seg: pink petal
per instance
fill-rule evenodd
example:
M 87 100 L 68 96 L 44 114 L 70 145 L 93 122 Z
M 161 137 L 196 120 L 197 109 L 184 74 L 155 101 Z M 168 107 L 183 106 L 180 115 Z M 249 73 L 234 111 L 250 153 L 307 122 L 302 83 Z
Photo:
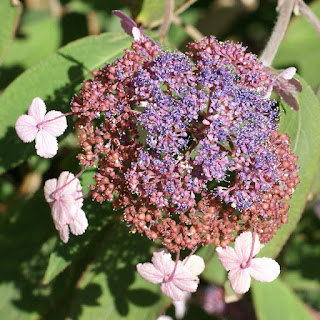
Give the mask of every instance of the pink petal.
M 237 255 L 236 254 L 234 249 L 228 246 L 228 247 L 225 248 L 219 247 L 216 248 L 217 255 L 222 265 L 227 271 L 231 270 L 240 266 L 241 262 Z
M 85 214 L 83 210 L 78 210 L 76 214 L 76 218 L 69 224 L 71 232 L 75 235 L 79 235 L 83 234 L 88 226 L 88 221 Z
M 64 194 L 62 199 L 62 197 L 53 203 L 51 212 L 56 228 L 56 229 L 60 229 L 61 226 L 68 224 L 73 221 L 78 209 L 72 196 L 65 195 Z
M 157 284 L 162 282 L 163 280 L 163 274 L 157 269 L 156 269 L 152 263 L 142 263 L 144 264 L 139 263 L 137 266 L 137 270 L 140 275 L 146 280 L 154 284 Z
M 186 292 L 185 291 L 183 300 L 177 301 L 173 301 L 173 304 L 175 308 L 175 315 L 176 319 L 183 319 L 184 315 L 185 316 L 187 309 L 187 301 L 190 297 L 192 295 L 188 292 Z
M 278 263 L 274 260 L 270 258 L 264 258 L 257 258 L 253 259 L 249 268 L 247 269 L 250 275 L 255 279 L 262 282 L 270 282 L 276 279 L 280 273 L 280 267 Z
M 64 192 L 69 194 L 72 193 L 73 193 L 74 187 L 73 183 L 68 184 L 70 185 L 65 186 L 65 185 L 74 178 L 74 174 L 68 171 L 64 171 L 62 172 L 61 172 L 58 178 L 57 188 L 60 188 L 64 186 Z
M 135 41 L 140 41 L 141 39 L 142 34 L 139 28 L 135 27 L 133 27 L 132 30 L 132 35 Z
M 165 315 L 162 315 L 155 320 L 173 320 L 173 318 L 169 316 Z
M 292 79 L 293 77 L 296 73 L 296 68 L 294 67 L 290 67 L 286 69 L 281 72 L 278 76 L 280 76 L 285 79 L 288 80 Z
M 21 115 L 17 120 L 15 124 L 16 133 L 21 140 L 26 143 L 30 142 L 34 140 L 39 130 L 36 126 L 37 124 L 35 120 L 31 117 L 27 115 Z
M 239 268 L 234 269 L 229 272 L 228 277 L 229 280 L 232 288 L 236 293 L 241 294 L 245 293 L 249 290 L 251 281 L 251 279 L 247 269 L 243 269 Z
M 181 262 L 178 262 L 178 266 L 177 267 L 173 278 L 171 281 L 175 286 L 183 291 L 190 292 L 195 292 L 197 289 L 199 281 L 198 277 L 194 276 L 188 269 L 183 266 Z
M 252 236 L 253 234 L 249 231 L 245 232 L 244 232 L 238 237 L 237 238 L 235 242 L 235 252 L 241 262 L 241 263 L 249 261 L 248 260 L 250 255 L 252 243 Z M 260 250 L 260 243 L 259 238 L 256 234 L 253 255 L 254 257 Z
M 59 231 L 60 239 L 65 243 L 67 243 L 69 239 L 69 229 L 67 225 L 63 226 L 61 229 L 57 230 Z
M 185 292 L 176 287 L 171 281 L 170 282 L 164 283 L 163 282 L 160 288 L 163 293 L 164 294 L 170 298 L 175 301 L 179 301 L 183 300 L 185 296 Z
M 33 99 L 31 104 L 29 107 L 28 111 L 28 115 L 32 117 L 36 122 L 37 124 L 43 121 L 46 111 L 46 106 L 44 102 L 41 98 L 37 97 Z
M 56 154 L 58 150 L 58 144 L 57 139 L 50 134 L 48 133 L 44 130 L 40 130 L 36 136 L 36 145 L 35 145 L 37 152 L 38 155 L 45 158 L 51 158 L 56 155 Z
M 57 117 L 64 115 L 59 111 L 52 110 L 46 114 L 43 120 L 44 122 L 45 123 L 41 124 L 41 127 L 46 131 L 52 135 L 52 136 L 57 137 L 63 134 L 67 127 L 67 121 L 65 116 L 59 118 Z M 47 122 L 45 122 L 54 118 L 58 118 L 58 119 Z
M 174 264 L 175 264 L 172 260 L 171 254 L 165 249 L 158 249 L 153 253 L 152 262 L 157 270 L 158 269 L 162 275 L 170 275 L 174 268 Z
M 195 276 L 197 276 L 201 274 L 205 268 L 205 264 L 203 259 L 199 256 L 195 255 L 191 255 L 193 256 L 188 257 L 183 260 L 183 264 L 185 268 L 186 268 Z
M 53 192 L 57 189 L 57 179 L 50 179 L 46 181 L 44 187 L 44 192 L 45 198 L 48 203 L 55 201 L 55 200 L 56 199 L 51 196 Z
M 62 188 L 64 194 L 69 194 L 74 196 L 74 199 L 81 197 L 82 197 L 82 187 L 78 178 L 74 179 L 74 174 L 68 171 L 63 171 L 59 176 L 57 185 L 57 189 L 58 188 L 64 187 Z M 77 199 L 77 204 L 80 205 L 79 210 L 82 205 L 83 200 L 82 198 L 78 200 Z M 70 182 L 67 186 L 66 184 L 69 182 Z M 72 182 L 69 181 L 73 180 Z

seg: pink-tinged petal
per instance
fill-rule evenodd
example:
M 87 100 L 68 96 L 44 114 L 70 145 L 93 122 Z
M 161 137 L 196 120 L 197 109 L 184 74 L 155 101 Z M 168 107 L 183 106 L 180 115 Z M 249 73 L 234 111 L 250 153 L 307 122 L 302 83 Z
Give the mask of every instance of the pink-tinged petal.
M 44 130 L 40 130 L 37 135 L 36 138 L 36 145 L 35 145 L 37 152 L 38 155 L 45 158 L 51 158 L 57 154 L 58 148 L 58 144 L 57 139 L 50 134 L 48 133 Z
M 76 216 L 74 220 L 69 224 L 71 232 L 75 235 L 79 235 L 83 234 L 88 226 L 88 221 L 85 214 L 83 210 L 78 210 L 76 214 Z
M 61 226 L 71 223 L 73 221 L 78 209 L 77 208 L 75 204 L 75 202 L 72 196 L 65 195 L 61 198 L 57 200 L 53 203 L 51 212 L 56 228 L 56 229 L 60 229 Z
M 185 296 L 185 292 L 176 287 L 171 281 L 170 282 L 164 283 L 163 282 L 160 288 L 163 293 L 164 294 L 170 298 L 175 301 L 179 301 L 183 300 Z
M 165 315 L 163 315 L 159 317 L 155 320 L 173 320 L 173 318 L 169 316 Z
M 59 111 L 58 111 L 53 110 L 48 112 L 45 116 L 43 120 L 44 123 L 41 124 L 41 128 L 43 129 L 52 135 L 52 136 L 57 137 L 63 134 L 67 127 L 67 121 L 65 116 L 61 116 L 64 115 Z M 44 122 L 50 120 L 52 119 L 56 119 L 48 122 Z
M 28 111 L 28 115 L 31 116 L 37 123 L 42 122 L 46 112 L 46 106 L 44 102 L 41 98 L 37 97 L 33 99 L 31 104 L 29 107 Z
M 228 246 L 228 247 L 225 248 L 219 247 L 216 248 L 217 255 L 222 265 L 227 271 L 231 270 L 240 266 L 241 262 L 237 255 L 236 254 L 234 249 Z
M 163 274 L 157 269 L 156 269 L 152 263 L 142 263 L 144 264 L 139 263 L 136 268 L 137 268 L 138 273 L 146 280 L 154 284 L 157 284 L 162 282 L 163 280 Z
M 165 249 L 158 249 L 153 253 L 152 262 L 157 270 L 158 269 L 163 275 L 170 275 L 174 268 L 174 264 L 175 264 L 172 260 L 171 254 Z
M 235 252 L 241 262 L 242 263 L 247 262 L 250 256 L 251 249 L 252 243 L 252 238 L 253 234 L 249 231 L 245 232 L 244 232 L 238 237 L 237 238 L 235 242 Z M 253 252 L 253 256 L 255 256 L 260 250 L 260 243 L 259 238 L 256 234 L 255 239 L 254 248 Z
M 77 204 L 79 209 L 81 208 L 83 202 L 82 195 L 83 197 L 82 191 L 82 187 L 78 178 L 74 179 L 74 177 L 75 177 L 73 173 L 67 171 L 63 171 L 59 176 L 57 186 L 57 188 L 63 188 L 60 190 L 63 190 L 63 194 L 68 194 L 73 195 L 74 199 L 81 198 L 77 200 Z M 71 182 L 68 184 L 66 183 Z
M 63 226 L 61 229 L 57 230 L 59 231 L 60 239 L 65 243 L 67 243 L 69 239 L 69 229 L 67 225 Z
M 188 269 L 194 276 L 198 276 L 199 275 L 203 272 L 205 268 L 205 264 L 203 258 L 200 258 L 202 257 L 195 255 L 191 255 L 193 256 L 188 257 L 183 260 L 183 263 L 184 267 Z
M 248 291 L 250 287 L 251 279 L 247 269 L 243 269 L 239 268 L 231 270 L 228 275 L 228 278 L 230 282 L 232 288 L 235 292 L 239 294 L 243 294 L 247 292 Z
M 142 36 L 142 33 L 140 29 L 136 27 L 133 27 L 132 30 L 132 35 L 135 41 L 140 41 Z
M 68 171 L 65 171 L 61 172 L 58 178 L 57 188 L 65 187 L 63 188 L 65 193 L 72 194 L 74 191 L 75 186 L 74 186 L 73 182 L 69 183 L 66 187 L 65 185 L 68 184 L 66 183 L 74 179 L 74 174 Z
M 56 198 L 52 197 L 52 193 L 57 189 L 57 179 L 53 178 L 55 179 L 50 179 L 45 182 L 44 188 L 44 192 L 45 198 L 48 203 L 55 201 L 55 199 Z
M 171 281 L 176 287 L 183 291 L 188 292 L 195 292 L 197 289 L 199 281 L 198 277 L 194 276 L 190 271 L 183 266 L 181 262 L 178 262 L 178 266 L 177 267 L 173 278 Z
M 27 115 L 21 115 L 17 120 L 15 124 L 15 129 L 18 136 L 22 141 L 26 143 L 31 142 L 35 139 L 38 132 L 39 131 L 36 125 L 37 125 L 36 121 L 31 117 Z
M 191 297 L 191 293 L 185 291 L 183 300 L 177 301 L 173 301 L 173 304 L 175 308 L 175 315 L 176 319 L 183 319 L 184 315 L 185 316 L 187 309 L 187 300 Z
M 293 77 L 296 73 L 296 68 L 294 67 L 290 67 L 286 69 L 281 72 L 278 76 L 280 76 L 285 79 L 288 80 L 292 79 Z
M 264 258 L 256 258 L 251 261 L 251 266 L 247 269 L 249 274 L 255 279 L 262 282 L 270 282 L 276 279 L 280 273 L 280 265 L 274 260 L 270 258 Z

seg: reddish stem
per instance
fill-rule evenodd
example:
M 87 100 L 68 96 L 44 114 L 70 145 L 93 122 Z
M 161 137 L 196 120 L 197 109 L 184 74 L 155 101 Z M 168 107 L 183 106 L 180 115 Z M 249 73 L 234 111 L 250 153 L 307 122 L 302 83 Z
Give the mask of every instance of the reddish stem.
M 176 255 L 176 259 L 175 264 L 173 271 L 169 277 L 166 281 L 166 282 L 170 282 L 173 278 L 177 268 L 177 265 L 179 261 L 180 254 L 180 250 L 179 250 Z
M 183 263 L 185 265 L 191 256 L 195 253 L 198 248 L 198 246 L 196 246 L 196 247 L 192 249 L 192 250 Z
M 69 181 L 64 185 L 57 189 L 53 192 L 52 193 L 51 195 L 53 196 L 53 195 L 67 186 L 71 183 L 76 179 L 86 170 L 87 166 L 85 167 L 75 176 L 74 177 L 74 178 Z
M 88 193 L 77 198 L 74 200 L 76 201 L 82 198 L 85 198 L 93 193 L 93 191 L 92 191 L 88 192 Z
M 244 267 L 240 267 L 244 269 L 250 267 L 253 256 L 254 247 L 255 243 L 256 233 L 256 228 L 254 228 L 252 238 L 252 244 L 250 253 L 249 258 L 245 266 Z
M 39 126 L 45 123 L 46 123 L 57 120 L 57 119 L 68 116 L 69 115 L 75 114 L 73 112 L 69 112 L 69 113 L 62 114 L 59 116 L 58 116 L 55 118 L 47 120 L 45 120 L 37 124 L 37 126 Z

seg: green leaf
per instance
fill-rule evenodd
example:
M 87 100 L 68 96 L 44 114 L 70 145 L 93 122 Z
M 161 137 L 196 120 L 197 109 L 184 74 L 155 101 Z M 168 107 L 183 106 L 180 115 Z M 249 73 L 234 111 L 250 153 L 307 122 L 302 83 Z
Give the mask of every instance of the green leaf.
M 101 232 L 106 233 L 115 226 L 115 222 L 111 219 L 119 217 L 113 211 L 110 203 L 106 205 L 94 202 L 90 199 L 86 199 L 83 209 L 87 216 L 89 222 L 89 226 L 85 233 L 77 237 L 71 234 L 70 235 L 70 240 L 65 244 L 59 239 L 54 251 L 51 253 L 49 261 L 43 280 L 43 284 L 48 284 L 70 265 L 78 263 L 82 259 L 88 259 L 97 249 L 97 245 L 103 235 Z
M 312 317 L 305 307 L 303 303 L 280 279 L 277 279 L 270 283 L 263 283 L 255 281 L 252 284 L 252 295 L 255 308 L 255 312 L 258 320 L 282 320 L 286 319 L 295 320 L 312 320 Z
M 8 67 L 16 65 L 20 65 L 24 68 L 28 68 L 53 52 L 58 49 L 62 39 L 59 20 L 52 17 L 46 17 L 31 23 L 27 23 L 22 29 L 24 36 L 23 38 L 16 38 L 13 42 L 8 51 L 6 58 L 3 63 L 4 67 Z
M 1 153 L 0 158 L 0 174 L 13 166 L 26 159 L 31 155 L 35 153 L 34 143 L 26 144 L 22 143 L 17 136 L 14 129 L 15 122 L 19 115 L 25 113 L 33 98 L 37 96 L 41 97 L 46 102 L 48 110 L 53 109 L 64 111 L 68 111 L 70 101 L 80 83 L 90 76 L 90 71 L 96 70 L 107 62 L 111 62 L 122 54 L 123 50 L 131 45 L 132 39 L 124 34 L 101 34 L 103 35 L 87 37 L 69 44 L 25 72 L 14 81 L 4 92 L 0 98 L 0 143 L 1 149 L 6 151 Z M 68 120 L 70 125 L 71 120 Z
M 227 272 L 222 266 L 215 253 L 215 249 L 214 245 L 210 245 L 208 246 L 204 246 L 199 249 L 196 254 L 200 256 L 204 259 L 205 263 L 205 269 L 201 275 L 201 278 L 211 283 L 223 286 L 225 282 L 227 279 Z
M 159 25 L 164 17 L 166 5 L 166 1 L 145 0 L 137 2 L 136 7 L 140 6 L 139 12 L 136 18 L 136 21 L 142 24 L 147 27 L 148 25 L 153 27 Z M 182 8 L 186 5 L 185 9 L 189 6 L 188 3 L 192 3 L 196 1 L 184 0 L 176 0 L 174 3 L 174 11 L 180 13 L 184 11 Z M 134 8 L 133 11 L 137 10 L 137 8 Z
M 136 263 L 150 261 L 151 257 L 150 252 L 155 249 L 153 243 L 149 240 L 137 234 L 130 234 L 129 229 L 122 221 L 120 226 L 105 234 L 104 239 L 100 243 L 101 248 L 99 254 L 95 260 L 87 269 L 79 281 L 74 295 L 70 312 L 68 316 L 73 319 L 109 319 L 116 320 L 120 319 L 133 320 L 139 319 L 144 320 L 155 320 L 165 306 L 170 300 L 160 293 L 159 286 L 152 284 L 141 278 L 136 269 Z
M 49 207 L 46 206 L 42 192 L 38 192 L 32 197 L 28 199 L 16 197 L 6 212 L 1 215 L 0 220 L 0 255 L 6 259 L 2 259 L 0 266 L 1 279 L 0 286 L 0 319 L 38 319 L 43 312 L 48 306 L 49 302 L 48 298 L 51 292 L 49 288 L 44 288 L 41 284 L 41 279 L 46 266 L 47 259 L 52 249 L 52 234 L 53 228 L 49 212 Z M 39 212 L 39 208 L 44 208 L 44 212 Z
M 290 202 L 290 208 L 288 213 L 289 223 L 281 226 L 281 228 L 274 237 L 262 250 L 259 255 L 271 257 L 275 258 L 283 247 L 299 220 L 303 212 L 307 200 L 307 196 L 309 192 L 317 169 L 320 156 L 320 106 L 317 98 L 308 84 L 300 76 L 295 77 L 301 82 L 303 89 L 301 93 L 296 96 L 301 108 L 297 111 L 291 110 L 288 106 L 284 104 L 284 111 L 281 115 L 280 127 L 280 131 L 289 134 L 291 141 L 291 148 L 293 152 L 298 158 L 298 166 L 300 167 L 299 176 L 301 181 L 294 193 Z
M 1 65 L 7 53 L 9 47 L 14 36 L 15 31 L 18 24 L 19 19 L 22 9 L 21 5 L 17 6 L 13 6 L 10 0 L 1 0 L 0 3 L 0 65 Z
M 313 291 L 320 292 L 320 283 L 318 279 L 314 279 L 307 278 L 303 276 L 301 270 L 291 270 L 286 272 L 285 279 L 284 278 L 285 281 L 292 289 L 302 291 L 307 291 L 309 292 Z
M 299 74 L 313 87 L 317 88 L 320 84 L 320 79 L 318 73 L 314 71 L 320 69 L 320 61 L 319 57 L 320 47 L 320 40 L 318 34 L 311 24 L 303 15 L 293 18 L 285 37 L 280 46 L 276 56 L 273 62 L 273 67 L 284 69 L 285 67 L 294 66 L 297 68 Z M 319 0 L 313 1 L 310 7 L 317 17 L 320 18 L 320 1 Z
M 177 48 L 185 42 L 189 37 L 190 36 L 186 33 L 185 29 L 180 26 L 178 26 L 174 24 L 172 24 L 168 32 L 168 42 L 173 46 Z M 196 9 L 190 9 L 182 13 L 179 17 L 184 22 L 182 23 L 186 23 L 190 25 L 196 25 L 196 24 L 199 19 L 200 15 L 200 11 Z

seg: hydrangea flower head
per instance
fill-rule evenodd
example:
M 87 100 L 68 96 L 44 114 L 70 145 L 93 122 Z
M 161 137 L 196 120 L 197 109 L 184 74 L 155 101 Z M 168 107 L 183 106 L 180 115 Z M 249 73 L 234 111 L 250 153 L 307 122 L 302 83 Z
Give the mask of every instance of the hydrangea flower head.
M 80 134 L 80 145 L 82 152 L 78 156 L 81 165 L 96 167 L 95 184 L 90 186 L 93 199 L 98 202 L 115 199 L 112 206 L 123 211 L 123 218 L 134 232 L 142 234 L 153 240 L 160 239 L 168 250 L 176 252 L 185 249 L 192 250 L 200 245 L 213 244 L 224 247 L 233 242 L 241 232 L 255 228 L 262 243 L 267 243 L 281 226 L 287 222 L 288 201 L 299 181 L 297 159 L 290 150 L 289 136 L 277 132 L 278 109 L 275 101 L 264 98 L 275 77 L 266 71 L 255 55 L 246 52 L 246 48 L 239 44 L 217 41 L 213 36 L 188 45 L 189 50 L 186 54 L 166 51 L 142 34 L 140 40 L 133 42 L 131 50 L 127 49 L 122 57 L 93 73 L 93 79 L 85 81 L 77 96 L 72 100 L 72 108 Z
M 51 158 L 56 155 L 58 148 L 58 143 L 56 137 L 61 136 L 67 127 L 66 117 L 59 111 L 52 110 L 46 113 L 46 107 L 44 102 L 41 98 L 37 97 L 33 99 L 33 100 L 28 110 L 28 115 L 21 115 L 16 122 L 15 127 L 17 134 L 22 141 L 27 143 L 35 140 L 37 153 L 40 156 L 46 158 Z
M 80 235 L 84 233 L 88 225 L 87 219 L 83 210 L 82 211 L 83 199 L 82 188 L 78 179 L 70 172 L 64 171 L 60 175 L 58 179 L 51 179 L 46 181 L 44 188 L 45 199 L 49 204 L 51 209 L 51 213 L 55 226 L 59 233 L 62 241 L 66 243 L 69 239 L 69 229 L 75 235 Z
M 277 262 L 270 258 L 251 258 L 260 252 L 260 243 L 258 235 L 255 235 L 254 246 L 252 249 L 252 244 L 253 236 L 251 232 L 243 232 L 235 241 L 235 247 L 233 248 L 228 246 L 225 248 L 217 247 L 216 250 L 218 258 L 225 269 L 229 271 L 228 278 L 234 291 L 239 294 L 243 294 L 249 290 L 252 277 L 257 280 L 263 282 L 270 282 L 276 279 L 280 272 L 280 267 Z
M 198 275 L 204 270 L 204 262 L 201 257 L 194 255 L 191 256 L 182 261 L 178 261 L 176 266 L 170 254 L 166 249 L 158 249 L 153 254 L 152 263 L 137 264 L 137 270 L 142 277 L 153 284 L 161 283 L 161 291 L 173 300 L 178 301 L 183 300 L 188 292 L 195 292 L 197 289 L 199 281 Z

